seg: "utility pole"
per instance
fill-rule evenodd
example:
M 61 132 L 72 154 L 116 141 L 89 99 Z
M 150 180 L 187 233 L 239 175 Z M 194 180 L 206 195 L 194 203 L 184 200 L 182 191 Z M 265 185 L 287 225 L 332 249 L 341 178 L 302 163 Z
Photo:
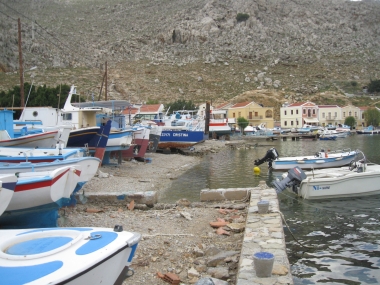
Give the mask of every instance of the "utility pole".
M 107 101 L 107 96 L 108 90 L 107 85 L 108 87 L 107 80 L 107 76 L 108 78 L 107 71 L 107 60 L 105 63 L 105 101 Z
M 19 64 L 20 82 L 20 94 L 21 106 L 19 107 L 23 107 L 25 106 L 24 97 L 24 87 L 23 68 L 22 50 L 21 39 L 21 22 L 19 17 L 18 20 L 18 40 L 19 58 Z

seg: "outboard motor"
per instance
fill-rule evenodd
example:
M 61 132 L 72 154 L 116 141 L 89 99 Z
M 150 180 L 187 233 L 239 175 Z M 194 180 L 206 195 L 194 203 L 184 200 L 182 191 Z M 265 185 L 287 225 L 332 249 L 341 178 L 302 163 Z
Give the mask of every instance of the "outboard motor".
M 273 181 L 272 185 L 273 185 L 276 190 L 277 194 L 283 191 L 288 187 L 293 187 L 299 186 L 302 180 L 306 179 L 306 175 L 302 169 L 297 166 L 289 170 L 287 175 L 284 179 L 280 181 L 280 180 Z
M 269 166 L 271 166 L 271 162 L 279 157 L 279 155 L 276 149 L 274 148 L 272 148 L 268 150 L 265 156 L 261 159 L 255 160 L 254 165 L 258 166 L 265 162 L 269 162 Z

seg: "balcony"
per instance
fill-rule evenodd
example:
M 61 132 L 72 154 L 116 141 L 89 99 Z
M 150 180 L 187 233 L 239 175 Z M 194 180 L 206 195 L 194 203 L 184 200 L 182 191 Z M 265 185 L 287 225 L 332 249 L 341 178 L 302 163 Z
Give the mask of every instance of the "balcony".
M 263 116 L 254 116 L 250 117 L 247 117 L 248 120 L 262 120 L 263 118 Z

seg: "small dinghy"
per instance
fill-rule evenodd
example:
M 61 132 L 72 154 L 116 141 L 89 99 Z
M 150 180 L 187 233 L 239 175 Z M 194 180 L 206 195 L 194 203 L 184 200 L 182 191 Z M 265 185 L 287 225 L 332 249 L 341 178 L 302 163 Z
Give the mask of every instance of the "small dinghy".
M 104 228 L 46 228 L 11 230 L 0 230 L 0 268 L 1 284 L 13 285 L 26 284 L 32 285 L 49 284 L 76 284 L 80 285 L 89 284 L 93 285 L 100 284 L 112 284 L 121 285 L 126 278 L 133 275 L 133 269 L 129 268 L 141 237 L 138 233 L 123 231 L 122 227 L 117 225 L 114 229 Z

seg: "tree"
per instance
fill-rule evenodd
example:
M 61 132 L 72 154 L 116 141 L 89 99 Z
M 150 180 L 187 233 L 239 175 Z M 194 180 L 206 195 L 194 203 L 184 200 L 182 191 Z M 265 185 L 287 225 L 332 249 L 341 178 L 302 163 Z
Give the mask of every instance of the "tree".
M 371 92 L 380 92 L 380 80 L 371 80 L 369 85 L 368 86 L 368 91 Z
M 238 125 L 241 131 L 241 134 L 243 134 L 245 128 L 248 126 L 249 122 L 248 120 L 243 117 L 238 117 L 237 120 Z
M 181 100 L 174 101 L 176 102 L 166 104 L 165 107 L 166 110 L 170 110 L 169 114 L 175 111 L 186 110 L 195 110 L 197 109 L 194 103 L 190 100 L 191 101 Z
M 379 125 L 380 121 L 380 113 L 377 109 L 373 108 L 370 108 L 364 112 L 364 118 L 367 126 L 371 125 L 375 127 L 376 127 Z
M 356 124 L 357 124 L 356 119 L 352 116 L 348 116 L 347 118 L 346 116 L 346 120 L 345 118 L 344 124 L 350 126 L 351 129 L 355 128 Z

